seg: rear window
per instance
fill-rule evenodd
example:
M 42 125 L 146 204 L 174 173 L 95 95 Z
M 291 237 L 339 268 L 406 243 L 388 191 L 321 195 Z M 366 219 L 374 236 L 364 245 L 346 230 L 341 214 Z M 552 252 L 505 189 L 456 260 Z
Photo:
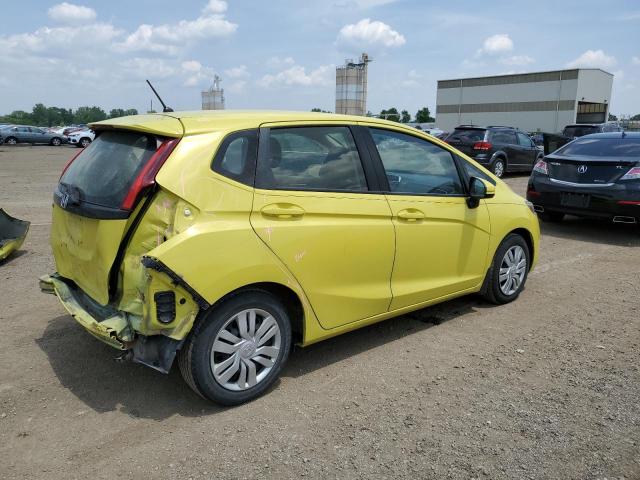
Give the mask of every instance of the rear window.
M 111 208 L 119 208 L 140 171 L 158 148 L 159 143 L 155 136 L 136 132 L 114 131 L 107 131 L 102 133 L 74 160 L 61 178 L 60 183 L 72 187 L 80 194 L 80 201 Z
M 556 151 L 553 155 L 572 156 L 576 155 L 600 157 L 634 157 L 640 160 L 640 138 L 591 138 L 588 137 L 575 140 Z
M 479 142 L 484 140 L 485 134 L 485 129 L 466 129 L 456 128 L 447 138 L 447 140 L 456 140 L 472 142 Z
M 596 126 L 592 126 L 587 125 L 583 126 L 567 126 L 563 131 L 563 135 L 570 137 L 579 137 L 599 132 L 599 128 Z

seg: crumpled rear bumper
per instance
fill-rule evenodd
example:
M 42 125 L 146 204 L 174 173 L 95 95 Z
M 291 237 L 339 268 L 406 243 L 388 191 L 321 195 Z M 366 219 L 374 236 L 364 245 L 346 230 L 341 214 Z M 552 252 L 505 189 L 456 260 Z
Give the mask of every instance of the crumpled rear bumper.
M 40 277 L 40 287 L 43 292 L 54 294 L 58 297 L 69 314 L 93 336 L 116 349 L 125 350 L 130 348 L 129 343 L 135 339 L 125 312 L 103 307 L 93 302 L 79 290 L 55 274 Z
M 2 209 L 0 209 L 0 261 L 3 260 L 13 252 L 19 249 L 22 245 L 27 235 L 30 224 L 30 222 L 25 221 L 14 218 L 9 215 Z

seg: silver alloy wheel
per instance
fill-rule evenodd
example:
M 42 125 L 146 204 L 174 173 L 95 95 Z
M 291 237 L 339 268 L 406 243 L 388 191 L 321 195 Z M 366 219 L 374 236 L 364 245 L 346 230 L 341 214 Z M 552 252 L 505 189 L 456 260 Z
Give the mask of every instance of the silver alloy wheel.
M 52 141 L 52 145 L 55 146 L 59 146 L 61 143 L 60 139 L 56 138 L 55 137 Z
M 217 334 L 211 350 L 210 357 L 211 369 L 215 379 L 222 387 L 234 391 L 243 391 L 255 386 L 263 380 L 273 368 L 280 353 L 281 339 L 281 334 L 279 325 L 271 314 L 261 309 L 248 309 L 235 314 L 227 320 Z
M 81 139 L 80 144 L 83 148 L 86 148 L 91 142 L 91 140 L 86 138 L 82 138 L 84 139 Z
M 494 173 L 498 178 L 502 177 L 504 173 L 504 162 L 501 160 L 497 160 L 494 166 Z
M 12 138 L 8 138 L 10 139 L 7 139 L 5 143 L 10 144 L 8 145 L 13 145 L 17 144 L 17 143 L 16 139 Z
M 500 269 L 499 278 L 499 283 L 502 293 L 506 295 L 513 295 L 520 287 L 524 279 L 527 268 L 527 259 L 523 247 L 516 245 L 508 249 L 503 258 Z

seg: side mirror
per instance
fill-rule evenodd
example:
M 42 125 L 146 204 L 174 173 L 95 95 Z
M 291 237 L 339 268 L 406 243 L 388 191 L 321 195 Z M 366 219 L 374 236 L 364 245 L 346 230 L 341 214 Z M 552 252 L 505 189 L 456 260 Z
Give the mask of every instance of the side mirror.
M 495 186 L 491 183 L 477 177 L 471 177 L 469 184 L 469 197 L 467 201 L 469 208 L 476 208 L 479 204 L 479 200 L 487 198 L 492 198 L 495 194 Z

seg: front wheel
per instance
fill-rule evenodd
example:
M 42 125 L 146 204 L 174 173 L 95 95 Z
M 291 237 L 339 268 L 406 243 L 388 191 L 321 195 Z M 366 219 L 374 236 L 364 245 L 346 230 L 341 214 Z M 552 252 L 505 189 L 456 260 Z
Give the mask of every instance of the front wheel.
M 91 143 L 91 139 L 86 137 L 84 137 L 79 141 L 78 145 L 82 148 L 85 148 Z
M 528 245 L 522 236 L 517 234 L 509 234 L 500 245 L 496 252 L 482 289 L 482 295 L 489 301 L 496 304 L 503 304 L 508 303 L 516 299 L 524 288 L 530 265 L 530 253 Z
M 290 320 L 286 310 L 280 301 L 268 292 L 260 290 L 250 290 L 234 296 L 207 314 L 195 327 L 183 349 L 179 353 L 179 366 L 184 379 L 195 392 L 219 404 L 231 406 L 247 402 L 263 394 L 277 379 L 289 355 L 291 340 Z
M 503 177 L 503 176 L 505 172 L 505 162 L 502 158 L 498 158 L 493 162 L 492 167 L 491 169 L 495 176 L 499 178 Z

